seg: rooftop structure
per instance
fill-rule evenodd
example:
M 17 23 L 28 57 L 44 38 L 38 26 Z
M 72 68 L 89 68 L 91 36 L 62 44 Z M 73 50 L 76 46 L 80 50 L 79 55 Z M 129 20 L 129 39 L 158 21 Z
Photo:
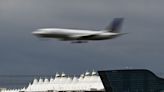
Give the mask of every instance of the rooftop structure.
M 38 79 L 34 79 L 33 82 L 28 85 L 28 87 L 20 89 L 15 89 L 9 90 L 3 89 L 5 90 L 1 90 L 1 92 L 43 92 L 67 92 L 81 92 L 92 91 L 96 92 L 96 91 L 100 92 L 104 91 L 109 92 L 164 92 L 164 79 L 157 77 L 155 74 L 148 70 L 142 69 L 128 69 L 124 70 L 115 70 L 99 71 L 99 77 L 96 72 L 91 72 L 93 73 L 87 72 L 83 74 L 81 74 L 78 78 L 77 76 L 71 77 L 68 76 L 64 73 L 61 74 L 57 73 L 56 74 L 55 78 L 46 79 L 48 78 L 41 79 L 43 78 Z
M 84 73 L 86 74 L 81 74 L 78 78 L 77 76 L 71 77 L 68 76 L 64 73 L 60 74 L 58 73 L 56 73 L 55 78 L 49 78 L 51 79 L 46 78 L 34 79 L 32 83 L 29 83 L 28 87 L 20 89 L 10 89 L 0 91 L 3 92 L 18 92 L 22 91 L 29 92 L 42 92 L 51 91 L 55 92 L 62 91 L 104 91 L 104 87 L 99 76 L 98 76 L 96 72 L 93 71 L 92 73 L 88 72 Z
M 130 69 L 126 70 L 116 70 L 100 71 L 98 72 L 101 78 L 104 85 L 106 91 L 109 92 L 164 92 L 164 79 L 158 77 L 153 73 L 151 71 L 143 69 Z

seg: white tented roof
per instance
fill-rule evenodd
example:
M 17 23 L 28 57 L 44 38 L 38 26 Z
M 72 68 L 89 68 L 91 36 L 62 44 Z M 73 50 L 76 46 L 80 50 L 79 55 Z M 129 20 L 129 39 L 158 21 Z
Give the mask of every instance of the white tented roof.
M 104 89 L 104 87 L 100 78 L 94 70 L 92 73 L 88 72 L 89 71 L 85 72 L 85 74 L 81 74 L 79 77 L 75 76 L 71 77 L 67 77 L 65 73 L 59 74 L 60 73 L 56 73 L 55 78 L 49 78 L 51 79 L 46 78 L 42 79 L 44 78 L 37 79 L 39 80 L 35 79 L 33 80 L 32 85 L 30 82 L 27 88 L 18 89 L 8 90 L 3 90 L 0 92 L 17 92 L 21 91 L 32 92 L 39 92 L 39 91 L 41 92 L 50 90 L 57 91 L 92 91 L 90 90 L 94 89 L 94 91 L 103 91 Z

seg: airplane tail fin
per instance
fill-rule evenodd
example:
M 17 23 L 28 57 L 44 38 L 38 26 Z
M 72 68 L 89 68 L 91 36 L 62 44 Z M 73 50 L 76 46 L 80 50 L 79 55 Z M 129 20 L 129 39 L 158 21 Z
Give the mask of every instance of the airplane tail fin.
M 114 18 L 110 25 L 106 27 L 108 28 L 104 29 L 110 32 L 114 32 L 116 33 L 120 32 L 120 29 L 122 25 L 124 18 Z

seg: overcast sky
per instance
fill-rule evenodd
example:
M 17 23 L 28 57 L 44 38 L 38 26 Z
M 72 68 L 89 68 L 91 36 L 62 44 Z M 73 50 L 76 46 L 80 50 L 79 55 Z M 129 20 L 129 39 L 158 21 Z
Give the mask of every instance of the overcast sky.
M 164 1 L 162 0 L 0 0 L 0 75 L 3 74 L 52 74 L 56 72 L 63 72 L 74 74 L 78 74 L 86 71 L 87 70 L 104 70 L 111 69 L 124 69 L 125 67 L 138 68 L 142 68 L 149 69 L 155 72 L 163 72 L 164 66 L 164 5 L 163 7 Z M 40 28 L 54 27 L 65 28 L 87 29 L 96 30 L 100 30 L 105 28 L 115 17 L 124 17 L 125 19 L 121 32 L 130 33 L 112 40 L 85 43 L 83 44 L 72 44 L 68 42 L 62 42 L 54 39 L 48 40 L 38 39 L 30 33 Z

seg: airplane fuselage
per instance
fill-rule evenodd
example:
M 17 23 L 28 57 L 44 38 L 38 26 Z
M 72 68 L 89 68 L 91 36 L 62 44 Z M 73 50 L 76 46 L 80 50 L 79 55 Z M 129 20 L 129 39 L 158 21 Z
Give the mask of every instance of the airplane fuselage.
M 43 29 L 40 29 L 36 31 L 35 31 L 32 33 L 40 37 L 51 38 L 59 38 L 61 40 L 100 40 L 111 39 L 118 36 L 119 34 L 120 36 L 120 33 L 116 33 L 108 32 L 104 30 L 105 31 L 98 31 L 86 30 L 82 30 L 68 29 L 52 28 L 47 28 Z

